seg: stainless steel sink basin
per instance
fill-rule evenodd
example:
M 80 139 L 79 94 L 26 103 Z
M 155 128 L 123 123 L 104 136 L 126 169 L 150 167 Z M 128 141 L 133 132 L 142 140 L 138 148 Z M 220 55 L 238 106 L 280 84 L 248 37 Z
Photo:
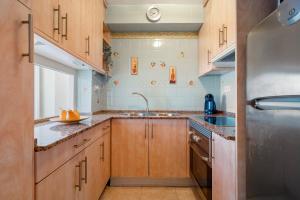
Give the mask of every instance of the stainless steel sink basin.
M 144 112 L 130 112 L 128 113 L 121 113 L 121 115 L 131 117 L 171 117 L 178 116 L 181 114 L 177 113 L 173 113 L 163 112 L 164 113 L 156 112 L 148 112 L 150 113 Z
M 155 113 L 155 116 L 162 117 L 171 117 L 178 116 L 181 114 L 177 113 L 169 113 L 165 112 L 167 113 L 163 112 L 165 113 Z

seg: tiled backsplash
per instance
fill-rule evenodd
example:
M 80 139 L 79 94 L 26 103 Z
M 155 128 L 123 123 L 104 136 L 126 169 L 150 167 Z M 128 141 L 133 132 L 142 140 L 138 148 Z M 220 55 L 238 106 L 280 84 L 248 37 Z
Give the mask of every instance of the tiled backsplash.
M 221 76 L 220 77 L 220 86 L 221 104 L 221 110 L 228 111 L 226 112 L 231 112 L 235 113 L 236 111 L 236 86 L 235 71 L 228 73 Z
M 142 98 L 132 95 L 132 92 L 138 92 L 142 93 L 149 99 L 150 109 L 155 110 L 203 110 L 204 100 L 204 96 L 208 93 L 212 93 L 215 97 L 218 109 L 220 100 L 220 77 L 213 76 L 198 78 L 198 39 L 113 39 L 112 46 L 114 54 L 113 61 L 112 78 L 106 83 L 105 92 L 101 92 L 101 99 L 106 98 L 108 102 L 103 102 L 107 109 L 135 110 L 145 108 L 145 104 Z M 138 75 L 130 75 L 130 58 L 134 56 L 138 58 Z M 169 84 L 169 66 L 175 66 L 177 71 L 177 80 L 176 84 Z M 156 64 L 153 68 L 151 65 L 152 61 Z M 165 67 L 160 66 L 161 63 L 166 63 Z

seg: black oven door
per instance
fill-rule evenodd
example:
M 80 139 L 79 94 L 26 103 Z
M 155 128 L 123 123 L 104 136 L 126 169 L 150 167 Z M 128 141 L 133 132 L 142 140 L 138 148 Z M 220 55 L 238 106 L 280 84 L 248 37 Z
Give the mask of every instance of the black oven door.
M 195 142 L 190 142 L 190 167 L 191 173 L 196 181 L 202 193 L 203 193 L 207 200 L 211 200 L 212 198 L 212 170 L 208 157 L 209 155 L 198 146 Z

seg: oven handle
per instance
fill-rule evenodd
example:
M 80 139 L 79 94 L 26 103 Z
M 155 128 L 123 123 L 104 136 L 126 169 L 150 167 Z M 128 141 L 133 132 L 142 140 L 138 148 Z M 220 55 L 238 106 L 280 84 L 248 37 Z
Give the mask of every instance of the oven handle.
M 198 156 L 205 162 L 209 165 L 210 165 L 210 161 L 209 157 L 204 156 L 201 152 L 200 153 L 199 147 L 198 147 L 194 144 L 191 142 L 189 142 L 190 147 L 191 147 Z

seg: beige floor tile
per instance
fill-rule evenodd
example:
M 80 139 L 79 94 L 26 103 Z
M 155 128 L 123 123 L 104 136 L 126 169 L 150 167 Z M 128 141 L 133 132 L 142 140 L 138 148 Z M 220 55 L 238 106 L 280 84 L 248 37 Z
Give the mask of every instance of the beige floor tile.
M 169 187 L 143 187 L 142 190 L 142 195 L 141 200 L 178 200 L 176 193 L 176 192 L 175 188 Z
M 141 188 L 137 187 L 107 187 L 104 193 L 100 199 L 101 200 L 140 200 L 141 198 L 142 191 Z
M 199 196 L 196 194 L 194 192 L 192 188 L 176 188 L 176 192 L 178 199 L 179 200 L 201 200 Z
M 125 187 L 107 187 L 104 192 L 100 199 L 101 200 L 202 200 L 194 194 L 192 188 L 180 187 Z

